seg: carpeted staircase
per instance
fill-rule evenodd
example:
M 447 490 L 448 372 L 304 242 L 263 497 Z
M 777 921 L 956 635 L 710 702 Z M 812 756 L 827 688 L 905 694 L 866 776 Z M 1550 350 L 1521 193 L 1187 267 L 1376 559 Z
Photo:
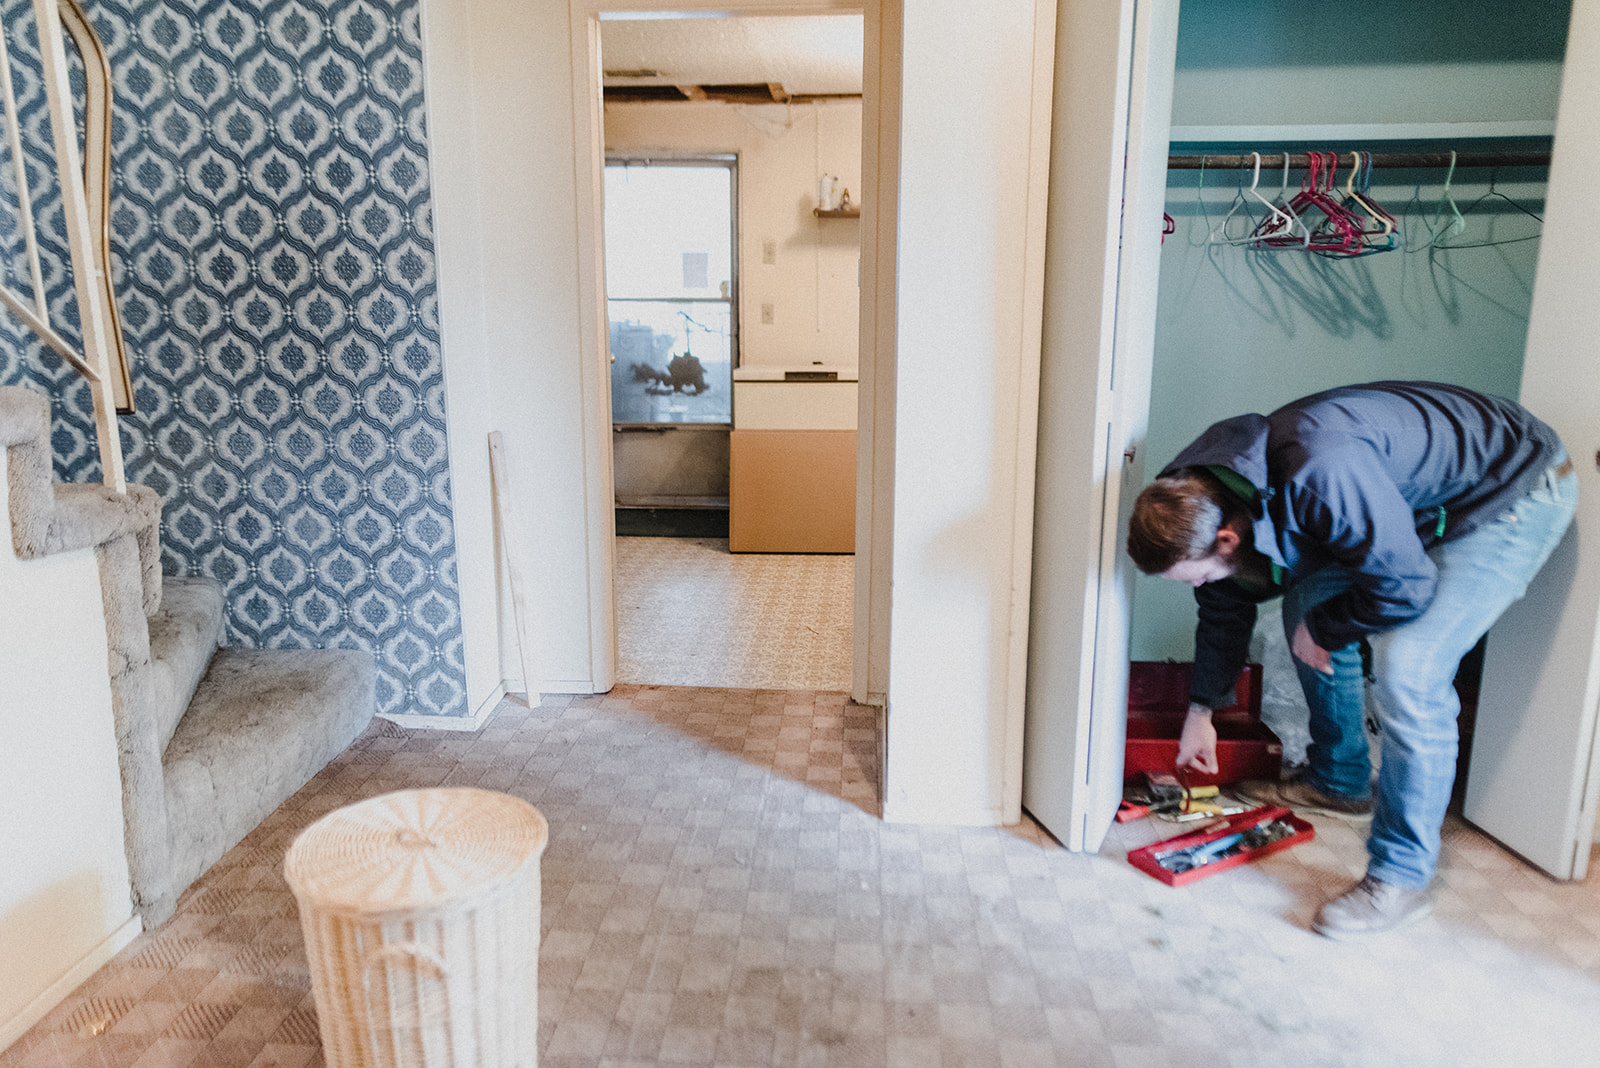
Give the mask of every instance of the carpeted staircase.
M 12 543 L 23 560 L 84 548 L 95 549 L 105 610 L 112 699 L 122 784 L 125 843 L 135 906 L 147 930 L 168 919 L 181 892 L 355 739 L 375 713 L 375 668 L 371 654 L 352 650 L 219 650 L 224 630 L 223 590 L 210 579 L 162 577 L 159 548 L 160 498 L 147 487 L 130 485 L 125 496 L 103 486 L 52 483 L 48 400 L 21 387 L 0 387 L 0 447 L 6 451 Z

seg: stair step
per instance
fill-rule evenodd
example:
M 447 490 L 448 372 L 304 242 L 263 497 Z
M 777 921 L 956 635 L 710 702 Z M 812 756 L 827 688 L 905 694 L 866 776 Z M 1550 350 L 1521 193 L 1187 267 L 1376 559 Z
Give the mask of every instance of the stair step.
M 209 578 L 168 577 L 163 580 L 160 610 L 149 620 L 152 713 L 160 749 L 165 750 L 224 636 L 224 599 L 221 584 Z
M 353 650 L 266 650 L 222 649 L 213 658 L 163 758 L 172 885 L 178 889 L 187 886 L 359 736 L 372 717 L 375 706 L 375 668 L 372 654 Z
M 52 483 L 49 401 L 45 396 L 23 387 L 0 387 L 0 455 L 4 456 L 9 489 L 9 515 L 13 548 L 20 559 L 38 559 L 52 554 L 106 545 L 128 533 L 136 536 L 144 612 L 147 617 L 157 610 L 161 589 L 159 547 L 160 497 L 147 487 L 130 484 L 125 495 L 100 484 Z

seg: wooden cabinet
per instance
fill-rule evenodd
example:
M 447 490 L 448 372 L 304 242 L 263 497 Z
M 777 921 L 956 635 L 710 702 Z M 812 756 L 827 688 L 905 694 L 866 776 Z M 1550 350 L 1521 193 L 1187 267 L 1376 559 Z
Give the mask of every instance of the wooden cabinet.
M 730 442 L 729 549 L 734 552 L 799 553 L 853 553 L 855 549 L 856 430 L 734 429 Z

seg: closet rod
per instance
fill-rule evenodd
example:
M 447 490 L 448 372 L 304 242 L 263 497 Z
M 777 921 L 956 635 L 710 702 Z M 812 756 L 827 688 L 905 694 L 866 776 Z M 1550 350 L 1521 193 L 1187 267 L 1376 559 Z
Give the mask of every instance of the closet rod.
M 1454 162 L 1457 168 L 1522 167 L 1544 167 L 1550 164 L 1551 154 L 1548 150 L 1547 151 L 1507 152 L 1458 153 Z M 1170 155 L 1168 161 L 1168 169 L 1222 169 L 1253 168 L 1255 158 L 1250 154 L 1206 154 L 1202 155 Z M 1371 165 L 1375 167 L 1411 169 L 1448 168 L 1451 164 L 1451 153 L 1371 153 Z M 1260 158 L 1263 171 L 1284 166 L 1284 153 L 1262 154 Z M 1305 169 L 1308 165 L 1307 153 L 1291 153 L 1288 166 L 1295 169 Z M 1351 152 L 1339 153 L 1339 171 L 1349 167 Z

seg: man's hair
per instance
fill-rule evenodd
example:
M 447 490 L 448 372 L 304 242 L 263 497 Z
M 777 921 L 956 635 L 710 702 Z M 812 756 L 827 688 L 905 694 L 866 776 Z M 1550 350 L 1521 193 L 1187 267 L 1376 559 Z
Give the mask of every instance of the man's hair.
M 1196 468 L 1184 468 L 1155 480 L 1138 495 L 1130 519 L 1127 550 L 1137 567 L 1146 574 L 1160 574 L 1182 561 L 1203 559 L 1214 553 L 1218 532 L 1233 518 L 1248 518 L 1248 512 L 1214 475 Z

